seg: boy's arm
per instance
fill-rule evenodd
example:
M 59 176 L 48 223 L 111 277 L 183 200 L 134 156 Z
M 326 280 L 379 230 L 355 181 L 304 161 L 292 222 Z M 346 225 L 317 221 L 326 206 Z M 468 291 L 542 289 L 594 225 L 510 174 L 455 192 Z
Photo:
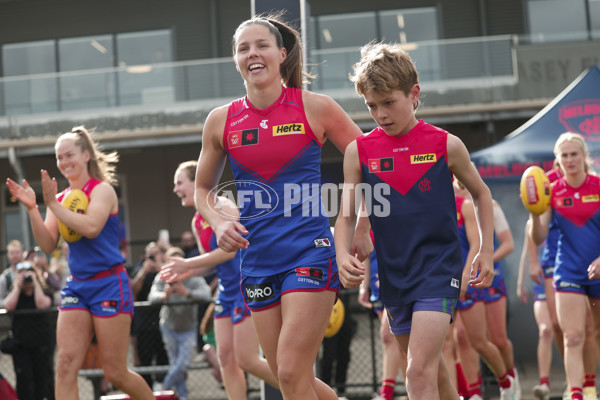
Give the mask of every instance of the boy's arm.
M 357 185 L 361 182 L 361 174 L 356 141 L 352 141 L 346 148 L 344 159 L 344 183 L 340 211 L 335 226 L 334 234 L 336 255 L 339 271 L 340 280 L 345 288 L 354 288 L 360 285 L 364 278 L 365 269 L 361 263 L 351 252 L 352 245 L 357 216 L 356 212 L 355 189 Z
M 480 238 L 481 237 L 479 250 L 473 261 L 471 269 L 471 279 L 468 284 L 476 288 L 486 288 L 490 286 L 494 277 L 493 256 L 494 251 L 493 240 L 494 225 L 492 196 L 490 191 L 481 178 L 470 160 L 469 154 L 465 146 L 461 140 L 454 135 L 448 134 L 447 142 L 448 166 L 452 172 L 469 191 L 473 200 Z

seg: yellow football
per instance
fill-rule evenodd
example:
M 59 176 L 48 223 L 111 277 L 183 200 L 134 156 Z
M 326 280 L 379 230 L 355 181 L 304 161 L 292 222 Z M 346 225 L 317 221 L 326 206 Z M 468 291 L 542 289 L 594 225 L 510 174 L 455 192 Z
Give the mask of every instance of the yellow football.
M 70 210 L 81 214 L 85 214 L 88 206 L 88 198 L 84 192 L 78 189 L 73 189 L 62 199 L 62 204 Z M 75 242 L 81 239 L 82 235 L 67 226 L 59 220 L 58 222 L 60 235 L 68 242 Z
M 345 313 L 345 308 L 339 297 L 333 307 L 328 326 L 325 333 L 325 337 L 329 338 L 333 336 L 338 333 L 344 321 Z
M 550 204 L 551 196 L 551 188 L 549 180 L 543 169 L 537 166 L 531 166 L 525 170 L 521 178 L 520 185 L 520 189 L 521 199 L 524 205 L 529 212 L 535 215 L 541 215 L 547 210 Z

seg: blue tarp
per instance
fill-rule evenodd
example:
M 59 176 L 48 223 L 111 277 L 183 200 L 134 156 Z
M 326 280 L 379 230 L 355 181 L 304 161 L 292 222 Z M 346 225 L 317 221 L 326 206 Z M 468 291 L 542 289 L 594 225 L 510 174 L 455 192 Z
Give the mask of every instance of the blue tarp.
M 493 181 L 518 181 L 526 168 L 532 165 L 539 165 L 545 170 L 551 170 L 554 158 L 553 150 L 555 141 L 561 133 L 568 131 L 580 133 L 585 137 L 596 170 L 600 170 L 600 70 L 597 65 L 587 69 L 549 104 L 530 120 L 496 144 L 471 154 L 471 158 L 477 167 L 479 172 L 486 182 Z

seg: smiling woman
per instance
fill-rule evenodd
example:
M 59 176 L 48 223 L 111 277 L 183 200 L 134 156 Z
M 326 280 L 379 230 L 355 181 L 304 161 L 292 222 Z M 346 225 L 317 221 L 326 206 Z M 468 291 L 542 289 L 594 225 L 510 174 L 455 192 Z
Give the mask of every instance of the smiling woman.
M 322 210 L 320 187 L 321 146 L 328 137 L 341 150 L 362 133 L 338 104 L 329 97 L 302 90 L 304 74 L 302 63 L 301 42 L 297 31 L 275 16 L 254 17 L 240 24 L 233 37 L 233 52 L 235 64 L 245 83 L 247 96 L 212 111 L 206 121 L 196 177 L 196 205 L 200 213 L 215 231 L 218 246 L 227 252 L 239 251 L 241 260 L 241 290 L 250 309 L 261 347 L 286 399 L 337 399 L 336 392 L 314 377 L 312 368 L 326 329 L 339 286 L 332 237 L 327 216 L 320 212 L 305 214 L 302 201 L 286 202 L 286 189 L 310 187 L 317 189 L 310 195 L 317 210 Z M 239 198 L 240 218 L 235 220 L 221 212 L 222 198 L 212 196 L 221 176 L 223 165 L 227 156 L 231 163 Z M 323 279 L 307 282 L 298 276 L 295 268 L 308 265 L 321 273 Z
M 46 169 L 41 171 L 43 198 L 47 208 L 45 221 L 36 206 L 36 194 L 25 179 L 21 185 L 7 178 L 7 185 L 12 195 L 26 206 L 36 242 L 45 253 L 49 253 L 57 247 L 59 236 L 59 224 L 80 235 L 80 239 L 69 241 L 69 263 L 71 275 L 61 293 L 60 311 L 57 324 L 57 342 L 58 350 L 55 393 L 55 398 L 69 400 L 79 399 L 77 374 L 95 332 L 105 375 L 115 387 L 138 399 L 154 399 L 152 392 L 144 380 L 137 374 L 127 369 L 127 353 L 133 305 L 133 299 L 127 273 L 123 266 L 124 260 L 119 250 L 118 235 L 118 202 L 116 193 L 111 184 L 116 183 L 114 163 L 118 160 L 117 153 L 106 154 L 98 150 L 88 131 L 83 127 L 75 127 L 72 131 L 61 135 L 56 142 L 55 149 L 58 168 L 69 183 L 69 187 L 58 194 L 56 180 L 50 177 Z M 78 203 L 87 202 L 86 213 L 80 213 L 62 203 L 64 198 L 83 196 Z M 75 239 L 67 232 L 68 238 Z M 101 305 L 109 303 L 110 307 Z

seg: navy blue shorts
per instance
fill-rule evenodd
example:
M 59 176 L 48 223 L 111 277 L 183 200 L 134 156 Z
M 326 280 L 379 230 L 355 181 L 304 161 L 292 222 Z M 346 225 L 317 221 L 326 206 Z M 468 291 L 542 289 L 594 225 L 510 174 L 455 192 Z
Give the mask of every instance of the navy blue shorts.
M 264 277 L 243 276 L 241 284 L 244 299 L 251 311 L 260 311 L 278 305 L 281 301 L 281 296 L 287 293 L 302 291 L 320 291 L 329 290 L 337 293 L 339 289 L 339 278 L 337 265 L 334 258 L 330 258 L 325 260 L 304 265 L 293 267 L 288 270 L 278 274 Z
M 133 315 L 134 311 L 133 297 L 128 275 L 123 265 L 119 265 L 102 272 L 91 278 L 86 280 L 80 280 L 73 277 L 68 278 L 66 285 L 61 291 L 61 299 L 59 307 L 59 311 L 78 310 L 82 310 L 89 311 L 94 317 L 112 317 L 122 313 Z
M 419 311 L 436 311 L 446 313 L 450 315 L 450 323 L 452 318 L 457 299 L 453 298 L 427 298 L 425 299 L 420 299 L 407 305 L 399 306 L 392 306 L 386 307 L 391 332 L 395 335 L 400 335 L 409 334 L 411 330 L 412 320 L 413 313 Z

